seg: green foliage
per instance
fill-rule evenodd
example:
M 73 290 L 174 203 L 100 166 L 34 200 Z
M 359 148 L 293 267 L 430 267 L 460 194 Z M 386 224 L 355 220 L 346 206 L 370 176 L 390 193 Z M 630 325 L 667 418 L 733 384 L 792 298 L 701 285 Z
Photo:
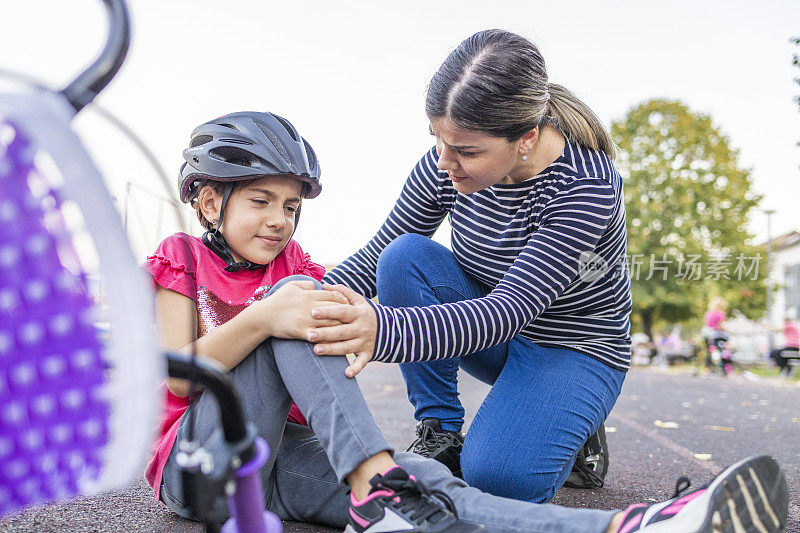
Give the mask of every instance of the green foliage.
M 681 101 L 651 100 L 632 108 L 624 119 L 612 125 L 611 132 L 621 151 L 617 166 L 624 179 L 627 216 L 628 241 L 635 317 L 634 324 L 640 324 L 646 330 L 659 322 L 697 324 L 712 296 L 722 296 L 728 301 L 730 310 L 737 309 L 752 319 L 763 315 L 765 302 L 765 252 L 748 244 L 752 237 L 746 228 L 748 215 L 761 199 L 751 191 L 750 170 L 741 167 L 738 162 L 738 152 L 730 146 L 730 139 L 715 126 L 709 116 L 693 112 Z

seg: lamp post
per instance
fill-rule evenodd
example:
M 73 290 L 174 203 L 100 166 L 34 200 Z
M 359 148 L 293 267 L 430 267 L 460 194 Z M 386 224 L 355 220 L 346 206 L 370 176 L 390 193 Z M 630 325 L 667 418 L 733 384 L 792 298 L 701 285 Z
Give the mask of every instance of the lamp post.
M 766 209 L 763 211 L 767 217 L 767 235 L 766 260 L 767 284 L 766 307 L 767 309 L 768 330 L 767 334 L 768 348 L 770 354 L 774 347 L 774 337 L 772 319 L 772 296 L 773 282 L 771 274 L 772 232 L 771 220 L 772 216 L 776 211 L 775 209 Z

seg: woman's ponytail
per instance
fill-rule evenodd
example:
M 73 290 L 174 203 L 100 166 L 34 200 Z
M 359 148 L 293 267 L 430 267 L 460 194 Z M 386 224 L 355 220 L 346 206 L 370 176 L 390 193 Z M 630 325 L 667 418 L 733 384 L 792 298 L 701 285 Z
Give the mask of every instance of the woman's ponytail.
M 570 91 L 561 85 L 552 83 L 548 83 L 549 100 L 545 111 L 544 122 L 552 125 L 560 131 L 572 141 L 594 150 L 604 152 L 613 160 L 616 155 L 617 148 L 610 135 L 597 116 L 589 107 Z

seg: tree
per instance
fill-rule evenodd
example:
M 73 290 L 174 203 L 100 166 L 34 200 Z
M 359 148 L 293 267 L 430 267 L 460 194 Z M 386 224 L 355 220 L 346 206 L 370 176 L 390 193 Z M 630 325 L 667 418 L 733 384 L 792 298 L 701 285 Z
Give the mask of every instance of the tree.
M 764 311 L 766 294 L 765 281 L 766 272 L 763 251 L 748 244 L 752 237 L 746 227 L 748 215 L 761 199 L 751 191 L 750 169 L 741 168 L 738 162 L 738 152 L 730 146 L 730 140 L 713 123 L 708 115 L 693 112 L 680 101 L 650 100 L 631 109 L 624 119 L 612 125 L 611 134 L 621 149 L 617 165 L 624 181 L 627 218 L 629 266 L 631 271 L 635 321 L 652 339 L 652 329 L 655 322 L 698 322 L 712 296 L 722 296 L 728 301 L 730 309 L 738 309 L 751 318 L 760 317 Z

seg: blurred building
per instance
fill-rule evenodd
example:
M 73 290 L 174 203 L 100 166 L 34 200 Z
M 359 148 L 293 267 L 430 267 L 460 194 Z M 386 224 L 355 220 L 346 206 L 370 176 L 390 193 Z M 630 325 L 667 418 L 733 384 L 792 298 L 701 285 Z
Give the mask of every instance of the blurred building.
M 769 318 L 771 323 L 776 326 L 781 325 L 785 317 L 800 318 L 800 232 L 793 231 L 771 240 L 772 249 L 770 275 L 774 286 L 778 287 L 773 300 L 772 311 Z

